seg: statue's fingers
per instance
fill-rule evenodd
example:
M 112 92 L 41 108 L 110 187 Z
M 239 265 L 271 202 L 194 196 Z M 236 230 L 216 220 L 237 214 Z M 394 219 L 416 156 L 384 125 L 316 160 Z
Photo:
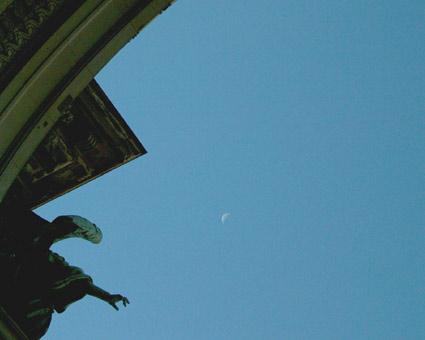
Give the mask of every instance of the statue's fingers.
M 128 304 L 130 304 L 129 300 L 127 299 L 129 298 L 124 297 L 123 300 L 124 307 L 125 306 Z
M 112 303 L 110 303 L 113 308 L 118 311 L 119 309 L 117 306 L 113 301 Z

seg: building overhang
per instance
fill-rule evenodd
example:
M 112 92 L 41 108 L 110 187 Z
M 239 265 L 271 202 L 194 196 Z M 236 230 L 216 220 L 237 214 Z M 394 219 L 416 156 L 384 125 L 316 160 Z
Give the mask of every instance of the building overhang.
M 14 181 L 5 198 L 8 203 L 15 204 L 33 209 L 86 183 L 146 153 L 145 149 L 94 79 L 89 84 L 72 103 L 67 112 L 63 114 L 32 154 Z
M 171 4 L 173 0 L 72 0 L 36 0 L 31 8 L 24 6 L 25 0 L 8 1 L 8 6 L 0 7 L 0 26 L 7 29 L 0 32 L 0 203 L 23 169 L 39 145 L 62 118 L 68 115 L 80 93 L 86 88 L 90 89 L 89 84 L 102 67 L 133 37 L 155 17 Z M 58 195 L 53 194 L 49 197 L 35 199 L 31 205 L 38 205 Z M 143 152 L 140 148 L 130 158 Z M 100 171 L 95 177 L 105 171 Z M 85 183 L 86 179 L 78 184 Z

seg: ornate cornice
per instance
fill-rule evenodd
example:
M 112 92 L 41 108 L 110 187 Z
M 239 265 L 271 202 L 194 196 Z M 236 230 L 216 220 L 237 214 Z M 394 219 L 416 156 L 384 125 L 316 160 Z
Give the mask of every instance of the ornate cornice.
M 0 16 L 0 72 L 2 72 L 20 50 L 24 49 L 30 39 L 38 32 L 40 28 L 55 12 L 63 4 L 64 0 L 31 1 L 20 0 L 12 2 L 9 6 Z
M 81 1 L 53 0 L 14 0 L 0 15 L 0 91 L 2 91 L 7 84 L 33 54 L 47 39 L 66 18 L 77 8 Z
M 65 113 L 41 143 L 23 168 L 9 191 L 6 201 L 15 202 L 33 209 L 90 181 L 105 173 L 146 153 L 145 149 L 95 80 L 92 80 L 90 84 L 81 92 L 79 96 L 64 109 Z
M 101 68 L 132 38 L 153 19 L 171 4 L 172 0 L 60 0 L 44 19 L 39 15 L 32 19 L 39 24 L 31 30 L 25 30 L 30 8 L 27 4 L 32 3 L 31 13 L 37 13 L 36 8 L 46 8 L 33 5 L 48 4 L 53 0 L 14 0 L 25 4 L 20 16 L 11 12 L 10 17 L 15 18 L 10 25 L 10 19 L 1 15 L 0 26 L 3 30 L 0 36 L 0 42 L 12 42 L 14 54 L 7 54 L 11 59 L 0 73 L 0 201 L 44 138 L 64 113 L 63 109 L 68 103 L 77 98 Z M 18 7 L 10 5 L 5 11 L 19 11 Z M 24 34 L 30 34 L 30 39 Z

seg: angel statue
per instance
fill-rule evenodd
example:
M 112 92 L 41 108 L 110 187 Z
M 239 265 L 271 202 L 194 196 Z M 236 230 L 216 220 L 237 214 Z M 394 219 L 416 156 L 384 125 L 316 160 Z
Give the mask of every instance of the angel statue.
M 50 250 L 51 245 L 67 238 L 81 238 L 96 244 L 102 241 L 102 232 L 95 224 L 82 217 L 73 215 L 56 217 L 51 223 L 44 219 L 29 209 L 2 205 L 0 209 L 0 269 L 2 273 L 0 281 L 0 305 L 19 326 L 30 340 L 40 339 L 48 330 L 54 312 L 63 313 L 69 305 L 88 295 L 96 297 L 110 304 L 114 309 L 118 310 L 117 304 L 121 301 L 125 307 L 130 302 L 125 296 L 118 294 L 111 294 L 95 285 L 91 277 L 79 268 L 68 264 L 62 256 Z

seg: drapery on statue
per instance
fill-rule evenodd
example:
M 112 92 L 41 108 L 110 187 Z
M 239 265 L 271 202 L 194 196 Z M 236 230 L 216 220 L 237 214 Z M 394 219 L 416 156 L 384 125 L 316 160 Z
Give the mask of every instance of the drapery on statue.
M 93 243 L 99 243 L 102 238 L 102 233 L 96 225 L 79 216 L 60 216 L 50 223 L 30 210 L 2 205 L 0 209 L 0 304 L 31 340 L 40 338 L 46 333 L 51 321 L 53 312 L 62 313 L 72 303 L 82 298 L 87 294 L 103 300 L 118 311 L 117 303 L 121 301 L 125 307 L 130 302 L 127 298 L 118 294 L 111 294 L 95 285 L 91 277 L 84 273 L 82 269 L 69 265 L 64 258 L 50 250 L 50 246 L 54 243 L 64 239 L 73 237 L 82 238 Z

